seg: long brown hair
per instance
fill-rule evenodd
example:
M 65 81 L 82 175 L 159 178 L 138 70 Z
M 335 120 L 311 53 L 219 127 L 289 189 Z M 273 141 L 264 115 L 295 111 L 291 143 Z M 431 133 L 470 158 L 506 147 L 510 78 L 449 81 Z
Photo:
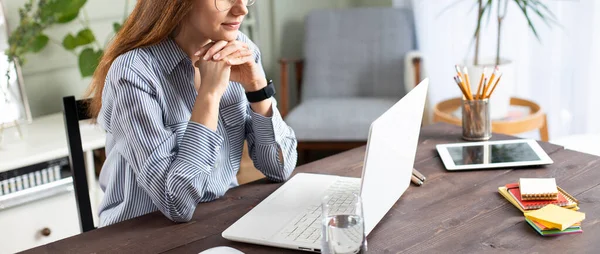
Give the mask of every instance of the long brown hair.
M 114 60 L 119 56 L 127 52 L 136 48 L 153 45 L 158 43 L 173 33 L 180 23 L 188 14 L 192 9 L 193 0 L 138 0 L 135 7 L 120 30 L 105 51 L 93 75 L 91 84 L 86 93 L 86 97 L 93 96 L 89 106 L 90 115 L 95 119 L 98 115 L 102 106 L 102 92 L 104 87 L 107 74 Z

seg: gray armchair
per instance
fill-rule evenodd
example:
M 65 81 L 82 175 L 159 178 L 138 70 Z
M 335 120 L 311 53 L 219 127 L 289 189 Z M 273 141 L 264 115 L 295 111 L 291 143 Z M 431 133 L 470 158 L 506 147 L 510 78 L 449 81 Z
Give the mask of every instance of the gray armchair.
M 351 149 L 365 144 L 371 122 L 395 103 L 420 81 L 420 57 L 415 52 L 416 42 L 412 12 L 408 9 L 392 8 L 354 8 L 350 9 L 322 10 L 313 11 L 306 17 L 304 49 L 305 59 L 296 60 L 280 59 L 282 84 L 280 102 L 280 109 L 287 122 L 294 130 L 298 139 L 298 149 L 301 155 L 306 150 Z M 299 104 L 288 113 L 289 101 L 288 69 L 290 64 L 294 65 L 296 73 L 297 93 L 300 97 Z

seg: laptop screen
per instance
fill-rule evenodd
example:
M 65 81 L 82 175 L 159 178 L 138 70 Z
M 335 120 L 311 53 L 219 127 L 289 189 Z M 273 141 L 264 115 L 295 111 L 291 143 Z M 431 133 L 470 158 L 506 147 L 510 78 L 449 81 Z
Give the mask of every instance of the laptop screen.
M 364 165 L 361 189 L 361 197 L 363 201 L 363 210 L 365 218 L 365 226 L 366 234 L 369 234 L 396 202 L 408 187 L 411 181 L 412 171 L 416 153 L 428 87 L 428 80 L 425 80 L 371 124 Z

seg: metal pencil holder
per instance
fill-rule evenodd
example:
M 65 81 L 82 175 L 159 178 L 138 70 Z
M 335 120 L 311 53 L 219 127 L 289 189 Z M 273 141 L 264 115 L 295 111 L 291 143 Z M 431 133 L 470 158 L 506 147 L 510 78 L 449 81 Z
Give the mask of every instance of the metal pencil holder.
M 492 136 L 489 99 L 484 99 L 482 100 L 463 100 L 461 108 L 462 108 L 462 121 L 463 139 L 470 141 L 480 141 L 489 140 Z

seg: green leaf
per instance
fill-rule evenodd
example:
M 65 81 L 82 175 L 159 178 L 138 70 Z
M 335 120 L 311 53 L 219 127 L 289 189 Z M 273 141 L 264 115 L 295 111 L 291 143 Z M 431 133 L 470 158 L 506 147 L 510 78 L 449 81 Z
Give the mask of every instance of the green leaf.
M 56 22 L 62 24 L 70 22 L 75 19 L 79 16 L 79 11 L 71 13 L 66 13 L 59 15 L 57 15 Z
M 62 44 L 64 48 L 68 50 L 72 50 L 76 48 L 78 46 L 76 38 L 71 34 L 68 34 L 63 40 Z
M 95 51 L 91 48 L 86 48 L 81 52 L 79 56 L 78 63 L 80 71 L 82 77 L 87 77 L 92 76 L 99 63 L 100 60 L 103 54 L 103 50 Z
M 55 12 L 57 13 L 66 14 L 78 12 L 84 6 L 86 2 L 86 0 L 51 0 L 49 4 L 50 4 L 50 9 Z
M 493 8 L 492 5 L 492 0 L 488 0 L 488 1 L 484 7 L 484 9 L 488 9 L 487 14 L 488 12 L 488 14 L 487 18 L 486 23 L 489 23 L 491 15 L 492 9 Z
M 49 39 L 46 35 L 42 34 L 37 35 L 30 45 L 30 50 L 35 53 L 36 53 L 42 50 L 47 44 L 49 40 Z
M 540 2 L 536 0 L 529 0 L 531 1 L 526 1 L 525 4 L 540 17 L 545 24 L 550 27 L 551 23 L 557 25 L 558 25 L 558 23 L 555 18 L 554 14 L 544 5 Z M 547 13 L 542 13 L 545 12 Z
M 120 30 L 122 26 L 122 25 L 117 22 L 114 22 L 113 25 L 113 29 L 115 33 L 118 33 Z
M 77 36 L 76 37 L 77 45 L 80 46 L 89 44 L 95 41 L 95 37 L 92 31 L 88 28 L 87 28 L 78 32 Z
M 71 35 L 73 34 L 68 34 L 63 40 L 63 41 L 62 45 L 68 50 L 72 50 L 80 46 L 87 45 L 94 42 L 95 41 L 95 37 L 93 33 L 90 29 L 86 28 L 78 32 L 76 36 Z
M 527 21 L 529 26 L 537 39 L 540 41 L 540 38 L 527 12 L 527 8 L 525 4 L 520 2 L 522 1 L 516 0 L 517 3 L 522 12 L 525 17 Z
M 554 13 L 544 4 L 538 0 L 530 0 L 535 4 L 542 7 L 548 14 L 550 14 L 552 19 L 555 20 L 556 20 L 556 17 Z
M 85 4 L 87 0 L 48 0 L 46 4 L 40 6 L 40 17 L 42 21 L 46 22 L 50 22 L 67 23 L 77 18 L 81 9 Z
M 491 0 L 489 0 L 482 6 L 482 10 L 481 13 L 478 18 L 477 24 L 473 37 L 476 38 L 479 31 L 480 31 L 481 27 L 482 20 L 485 13 L 487 12 L 489 18 L 489 12 L 490 14 L 492 5 Z

